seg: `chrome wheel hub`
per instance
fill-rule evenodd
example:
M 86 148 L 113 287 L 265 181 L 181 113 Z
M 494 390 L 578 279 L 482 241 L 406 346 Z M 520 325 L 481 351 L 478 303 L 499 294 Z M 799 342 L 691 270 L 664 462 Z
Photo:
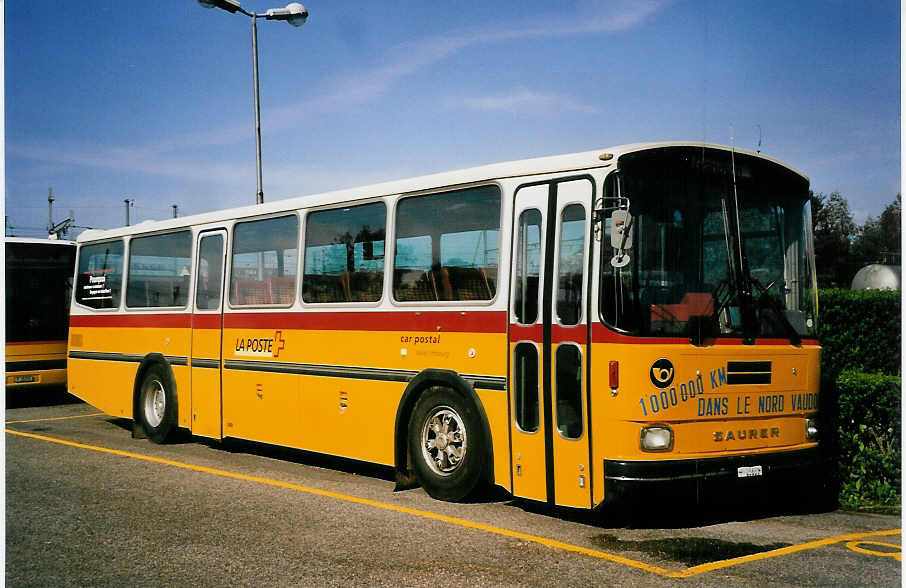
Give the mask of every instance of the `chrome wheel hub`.
M 146 422 L 153 427 L 159 426 L 163 420 L 166 408 L 166 394 L 162 384 L 157 380 L 153 380 L 146 385 L 144 396 L 144 414 Z
M 444 406 L 435 409 L 431 415 L 427 418 L 422 430 L 421 441 L 423 457 L 431 469 L 437 474 L 443 476 L 449 476 L 460 467 L 466 454 L 467 446 L 467 435 L 462 419 L 454 409 Z

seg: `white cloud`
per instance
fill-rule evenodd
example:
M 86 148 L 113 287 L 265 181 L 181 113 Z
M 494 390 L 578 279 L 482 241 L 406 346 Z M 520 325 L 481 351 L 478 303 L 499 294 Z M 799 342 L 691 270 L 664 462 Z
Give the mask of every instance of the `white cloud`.
M 244 178 L 244 170 L 231 163 L 204 163 L 159 155 L 148 149 L 132 149 L 128 148 L 47 143 L 41 144 L 28 144 L 6 143 L 7 155 L 53 164 L 59 168 L 72 165 L 111 170 L 118 172 L 137 172 L 195 181 L 231 183 Z
M 561 111 L 567 110 L 592 114 L 598 111 L 593 106 L 583 103 L 565 95 L 541 93 L 525 89 L 518 89 L 506 94 L 478 97 L 468 97 L 455 101 L 450 101 L 450 105 L 456 105 L 475 110 L 512 112 L 523 111 L 546 111 L 554 109 Z
M 372 101 L 379 98 L 401 79 L 473 47 L 535 38 L 558 37 L 589 34 L 612 34 L 633 28 L 669 4 L 670 0 L 587 2 L 573 15 L 552 17 L 535 15 L 525 21 L 531 23 L 504 28 L 483 30 L 433 37 L 401 43 L 393 47 L 372 67 L 343 73 L 327 79 L 311 98 L 289 105 L 265 110 L 262 114 L 264 128 L 290 129 L 287 121 L 302 120 L 313 115 Z M 225 127 L 215 131 L 196 133 L 173 138 L 145 147 L 155 152 L 188 147 L 229 144 L 248 138 L 248 124 Z M 567 107 L 579 110 L 588 108 L 571 100 Z
M 317 111 L 366 102 L 380 97 L 399 79 L 474 47 L 519 40 L 592 34 L 610 34 L 633 28 L 669 4 L 671 0 L 589 2 L 571 16 L 550 17 L 543 15 L 533 15 L 529 23 L 508 28 L 481 30 L 454 35 L 439 36 L 400 44 L 392 48 L 383 58 L 378 66 L 368 69 L 345 73 L 329 80 L 318 97 L 311 100 L 281 108 L 271 112 L 274 117 L 286 118 L 288 114 L 303 111 Z
M 518 40 L 592 34 L 611 34 L 635 27 L 669 4 L 670 0 L 621 0 L 582 2 L 578 11 L 566 16 L 533 15 L 518 25 L 507 28 L 496 28 L 428 38 L 396 45 L 373 67 L 341 74 L 327 80 L 314 97 L 291 105 L 269 109 L 262 113 L 263 128 L 288 130 L 292 127 L 287 121 L 304 120 L 311 115 L 373 101 L 388 91 L 397 81 L 470 48 Z M 242 124 L 168 137 L 145 145 L 129 147 L 106 147 L 94 145 L 39 145 L 7 144 L 7 153 L 23 158 L 50 163 L 137 172 L 206 182 L 231 183 L 245 180 L 246 171 L 229 163 L 200 162 L 187 159 L 181 154 L 197 148 L 228 145 L 249 139 L 249 125 Z M 540 109 L 554 107 L 594 113 L 594 108 L 567 97 L 521 90 L 508 95 L 466 98 L 460 104 L 470 108 L 490 110 Z

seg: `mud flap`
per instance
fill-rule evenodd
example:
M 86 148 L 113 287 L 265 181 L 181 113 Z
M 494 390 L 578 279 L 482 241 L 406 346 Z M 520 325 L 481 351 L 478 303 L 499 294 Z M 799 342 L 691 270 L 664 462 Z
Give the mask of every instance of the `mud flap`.
M 402 491 L 418 487 L 419 485 L 418 481 L 414 473 L 411 469 L 405 470 L 396 467 L 395 472 L 395 480 L 396 484 L 394 488 L 394 492 Z
M 144 428 L 138 419 L 133 419 L 133 423 L 132 436 L 133 439 L 147 439 L 147 434 Z

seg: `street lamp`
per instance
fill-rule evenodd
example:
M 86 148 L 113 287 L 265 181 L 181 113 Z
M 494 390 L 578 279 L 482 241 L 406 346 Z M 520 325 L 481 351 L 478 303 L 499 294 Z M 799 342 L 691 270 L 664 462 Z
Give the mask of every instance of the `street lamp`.
M 261 141 L 258 71 L 257 33 L 256 22 L 258 18 L 273 20 L 285 21 L 294 27 L 298 27 L 305 23 L 308 17 L 308 11 L 303 5 L 297 2 L 291 2 L 283 8 L 272 8 L 261 14 L 247 11 L 242 8 L 238 0 L 197 0 L 204 8 L 219 8 L 231 13 L 239 12 L 249 17 L 251 21 L 253 62 L 254 95 L 256 151 L 257 177 L 257 187 L 256 204 L 263 204 Z

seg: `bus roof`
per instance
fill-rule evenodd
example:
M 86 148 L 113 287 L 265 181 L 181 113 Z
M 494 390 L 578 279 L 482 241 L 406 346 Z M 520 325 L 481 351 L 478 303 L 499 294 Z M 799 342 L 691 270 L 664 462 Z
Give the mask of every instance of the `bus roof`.
M 6 243 L 16 243 L 49 245 L 62 245 L 75 246 L 77 242 L 67 240 L 44 238 L 9 237 L 4 237 Z
M 144 221 L 135 225 L 108 229 L 89 229 L 78 235 L 77 242 L 108 239 L 128 235 L 154 232 L 196 225 L 271 214 L 305 208 L 462 185 L 498 179 L 609 167 L 624 154 L 664 147 L 698 147 L 730 151 L 767 160 L 790 170 L 808 180 L 802 172 L 780 161 L 762 154 L 718 144 L 676 141 L 627 144 L 598 150 L 504 162 L 357 187 L 324 193 L 293 197 L 287 199 L 158 221 Z

